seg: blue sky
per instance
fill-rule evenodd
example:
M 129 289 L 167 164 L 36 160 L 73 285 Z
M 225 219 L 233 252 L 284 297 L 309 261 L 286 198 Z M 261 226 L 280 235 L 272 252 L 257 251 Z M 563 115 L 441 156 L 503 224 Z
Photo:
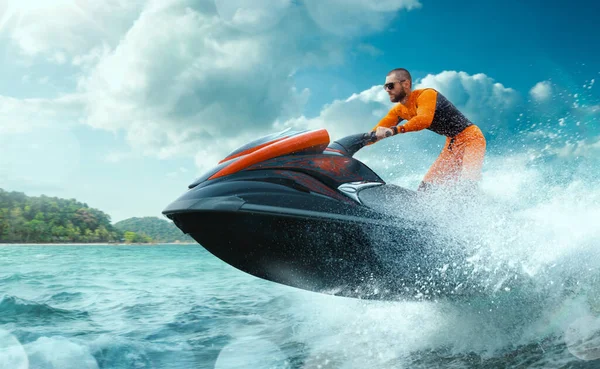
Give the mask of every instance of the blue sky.
M 391 106 L 380 86 L 390 68 L 405 67 L 411 71 L 417 87 L 436 87 L 468 115 L 486 134 L 489 149 L 483 177 L 496 184 L 508 162 L 524 170 L 543 160 L 551 168 L 580 166 L 582 161 L 596 165 L 600 154 L 600 92 L 600 52 L 597 47 L 599 5 L 586 2 L 495 1 L 357 0 L 204 0 L 115 0 L 107 3 L 88 0 L 0 0 L 0 189 L 77 199 L 108 213 L 116 221 L 133 216 L 156 215 L 192 181 L 233 149 L 256 137 L 284 128 L 327 128 L 333 138 L 371 129 Z M 358 155 L 386 179 L 414 188 L 438 153 L 443 139 L 427 131 L 392 138 L 366 149 Z

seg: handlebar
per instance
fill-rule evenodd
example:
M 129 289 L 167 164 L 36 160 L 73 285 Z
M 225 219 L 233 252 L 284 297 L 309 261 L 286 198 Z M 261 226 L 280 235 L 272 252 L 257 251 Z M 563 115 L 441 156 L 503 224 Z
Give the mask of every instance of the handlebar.
M 356 134 L 349 136 L 345 137 L 334 142 L 328 146 L 344 154 L 351 157 L 358 151 L 369 144 L 378 141 L 375 131 L 360 134 Z M 386 132 L 386 137 L 394 136 L 397 132 L 397 127 L 392 127 L 392 132 Z
M 375 142 L 378 140 L 375 131 L 371 131 L 370 133 L 365 134 L 365 138 L 369 141 L 367 142 Z M 390 137 L 398 133 L 398 131 L 397 126 L 393 126 L 391 129 L 392 132 L 386 131 L 385 136 L 386 137 Z

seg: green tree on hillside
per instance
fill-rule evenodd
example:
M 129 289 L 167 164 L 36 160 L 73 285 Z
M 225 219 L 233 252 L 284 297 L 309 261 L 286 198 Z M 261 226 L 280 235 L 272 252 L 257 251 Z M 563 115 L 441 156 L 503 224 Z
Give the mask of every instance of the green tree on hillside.
M 116 228 L 124 232 L 130 231 L 145 235 L 157 242 L 171 243 L 172 242 L 194 242 L 194 240 L 189 236 L 185 234 L 170 221 L 156 217 L 134 217 L 115 223 Z
M 86 204 L 79 202 L 74 199 L 63 199 L 45 196 L 31 197 L 19 192 L 8 192 L 0 189 L 0 242 L 28 243 L 37 242 L 120 242 L 124 233 L 113 226 L 108 215 L 99 210 L 91 208 Z
M 135 232 L 128 231 L 124 233 L 124 238 L 126 243 L 145 243 L 152 242 L 151 238 L 143 234 L 139 234 Z

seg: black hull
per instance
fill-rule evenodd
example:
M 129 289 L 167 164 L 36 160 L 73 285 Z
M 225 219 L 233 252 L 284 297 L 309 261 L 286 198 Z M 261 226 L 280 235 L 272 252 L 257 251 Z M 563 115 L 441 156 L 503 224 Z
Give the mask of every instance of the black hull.
M 175 222 L 201 245 L 218 258 L 240 270 L 263 279 L 307 290 L 349 297 L 369 299 L 386 299 L 405 298 L 419 293 L 413 288 L 417 283 L 415 279 L 423 278 L 419 270 L 423 270 L 427 244 L 431 244 L 431 239 L 423 229 L 392 229 L 389 224 L 384 225 L 379 222 L 360 222 L 330 218 L 316 218 L 260 212 L 245 212 L 209 211 L 180 213 L 173 216 Z

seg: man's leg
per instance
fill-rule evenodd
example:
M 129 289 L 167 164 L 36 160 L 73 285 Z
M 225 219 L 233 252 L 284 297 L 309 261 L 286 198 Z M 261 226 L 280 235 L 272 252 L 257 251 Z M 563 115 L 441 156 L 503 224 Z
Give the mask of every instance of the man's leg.
M 478 127 L 470 130 L 468 137 L 466 137 L 466 142 L 462 145 L 461 171 L 460 176 L 461 180 L 470 181 L 477 183 L 481 180 L 481 175 L 486 149 L 486 140 Z
M 437 159 L 432 165 L 423 179 L 418 189 L 420 191 L 425 191 L 433 187 L 444 185 L 457 179 L 460 169 L 460 164 L 454 152 L 454 142 L 449 138 L 447 138 L 446 143 Z

